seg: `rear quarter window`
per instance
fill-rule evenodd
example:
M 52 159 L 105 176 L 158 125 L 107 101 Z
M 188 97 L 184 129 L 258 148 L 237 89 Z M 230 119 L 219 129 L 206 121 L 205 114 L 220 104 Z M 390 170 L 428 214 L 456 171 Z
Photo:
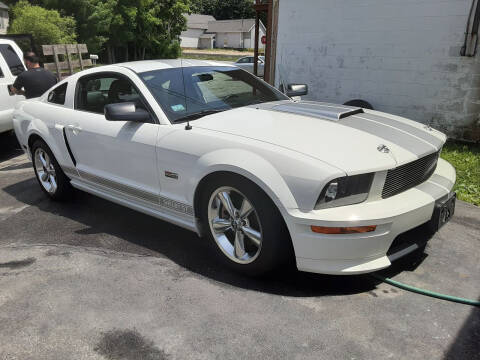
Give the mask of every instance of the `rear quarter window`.
M 61 85 L 52 90 L 48 95 L 47 102 L 60 105 L 64 105 L 65 103 L 66 94 L 68 83 L 65 83 Z

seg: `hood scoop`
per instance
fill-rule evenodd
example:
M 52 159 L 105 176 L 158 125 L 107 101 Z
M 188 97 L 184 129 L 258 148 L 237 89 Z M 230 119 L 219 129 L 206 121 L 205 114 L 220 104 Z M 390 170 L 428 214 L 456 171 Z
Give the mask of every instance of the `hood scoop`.
M 295 103 L 286 103 L 278 105 L 272 107 L 270 110 L 307 116 L 335 121 L 354 115 L 361 113 L 363 113 L 363 109 L 354 107 L 321 103 L 305 102 L 299 102 Z

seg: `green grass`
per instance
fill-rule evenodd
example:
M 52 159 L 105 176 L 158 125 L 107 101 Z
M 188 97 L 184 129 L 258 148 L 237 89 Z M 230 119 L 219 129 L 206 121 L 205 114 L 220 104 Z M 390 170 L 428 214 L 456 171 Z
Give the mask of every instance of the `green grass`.
M 446 143 L 442 151 L 441 157 L 451 163 L 455 167 L 457 174 L 457 180 L 454 188 L 457 192 L 458 198 L 464 201 L 480 206 L 480 145 L 470 144 L 468 145 L 456 143 Z
M 210 52 L 221 52 L 228 51 L 247 52 L 254 52 L 254 49 L 248 49 L 238 48 L 240 49 L 232 48 L 213 48 L 207 49 L 189 48 L 183 48 L 183 49 L 192 51 L 196 51 L 203 52 L 201 51 Z
M 226 56 L 204 54 L 200 55 L 184 53 L 181 57 L 185 59 L 194 59 L 203 60 L 224 61 L 236 62 L 241 56 L 237 55 L 230 56 Z

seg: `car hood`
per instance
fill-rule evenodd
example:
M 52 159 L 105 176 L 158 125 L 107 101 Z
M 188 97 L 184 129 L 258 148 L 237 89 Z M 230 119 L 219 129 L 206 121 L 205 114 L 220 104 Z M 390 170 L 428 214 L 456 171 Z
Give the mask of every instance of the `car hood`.
M 204 117 L 195 121 L 194 127 L 240 136 L 268 143 L 295 151 L 320 160 L 338 168 L 350 175 L 389 169 L 417 159 L 440 150 L 446 139 L 445 135 L 425 125 L 400 117 L 375 111 L 333 104 L 304 101 L 297 102 L 289 101 L 280 101 L 252 106 L 243 107 Z

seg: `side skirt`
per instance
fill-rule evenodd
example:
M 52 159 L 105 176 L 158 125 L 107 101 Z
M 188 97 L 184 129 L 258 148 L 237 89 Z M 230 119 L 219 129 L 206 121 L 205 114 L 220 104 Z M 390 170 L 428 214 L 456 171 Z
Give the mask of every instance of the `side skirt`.
M 195 232 L 199 235 L 199 231 L 194 217 L 190 216 L 183 216 L 180 214 L 171 212 L 159 206 L 154 208 L 143 204 L 120 194 L 114 194 L 109 191 L 101 189 L 96 186 L 92 186 L 78 179 L 71 179 L 71 185 L 78 189 L 92 194 L 113 202 L 143 213 L 157 218 L 174 224 L 191 231 Z

